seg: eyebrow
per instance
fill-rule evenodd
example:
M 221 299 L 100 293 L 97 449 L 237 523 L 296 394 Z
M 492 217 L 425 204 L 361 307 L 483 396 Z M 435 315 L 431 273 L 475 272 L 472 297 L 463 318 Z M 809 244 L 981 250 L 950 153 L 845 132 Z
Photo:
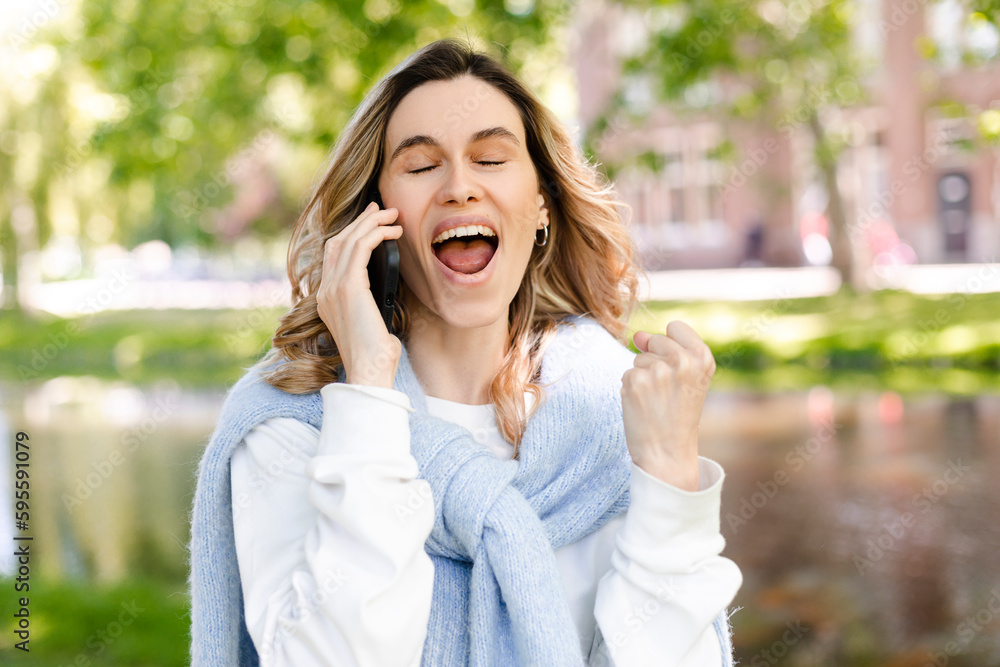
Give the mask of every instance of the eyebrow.
M 477 131 L 470 138 L 470 144 L 491 138 L 501 138 L 509 140 L 519 147 L 520 143 L 518 138 L 509 130 L 501 126 L 498 126 Z M 440 144 L 434 137 L 427 135 L 414 135 L 405 139 L 396 147 L 389 161 L 391 163 L 402 153 L 409 148 L 419 145 L 425 145 L 440 148 Z

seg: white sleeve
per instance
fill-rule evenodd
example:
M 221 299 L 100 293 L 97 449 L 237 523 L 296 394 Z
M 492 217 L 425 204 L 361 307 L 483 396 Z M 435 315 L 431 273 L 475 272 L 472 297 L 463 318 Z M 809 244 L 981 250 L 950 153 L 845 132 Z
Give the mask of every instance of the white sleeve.
M 426 635 L 433 590 L 433 564 L 423 547 L 435 520 L 429 483 L 418 478 L 418 465 L 410 452 L 408 412 L 412 412 L 407 395 L 392 389 L 333 383 L 321 389 L 324 413 L 321 429 L 288 417 L 267 420 L 251 431 L 233 454 L 231 471 L 234 525 L 247 626 L 264 667 L 377 666 L 419 664 Z
M 716 462 L 699 457 L 700 491 L 687 492 L 657 479 L 633 463 L 630 487 L 631 503 L 623 524 L 616 536 L 610 569 L 599 581 L 594 611 L 598 627 L 589 664 L 622 667 L 700 667 L 723 664 L 720 645 L 712 622 L 731 603 L 743 580 L 737 564 L 720 555 L 725 543 L 720 531 L 721 486 L 725 473 Z

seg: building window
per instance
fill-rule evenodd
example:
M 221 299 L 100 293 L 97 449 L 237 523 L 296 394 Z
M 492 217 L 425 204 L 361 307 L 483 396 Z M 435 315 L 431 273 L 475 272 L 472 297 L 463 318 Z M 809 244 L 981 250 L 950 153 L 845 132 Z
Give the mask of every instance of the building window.
M 633 207 L 635 227 L 646 251 L 656 252 L 664 248 L 681 249 L 685 247 L 719 245 L 727 236 L 722 219 L 722 190 L 719 185 L 723 170 L 717 156 L 720 134 L 717 125 L 704 123 L 683 127 L 661 128 L 646 135 L 654 159 L 640 161 L 657 166 L 656 170 L 636 166 L 621 174 L 620 192 L 631 195 L 629 202 Z

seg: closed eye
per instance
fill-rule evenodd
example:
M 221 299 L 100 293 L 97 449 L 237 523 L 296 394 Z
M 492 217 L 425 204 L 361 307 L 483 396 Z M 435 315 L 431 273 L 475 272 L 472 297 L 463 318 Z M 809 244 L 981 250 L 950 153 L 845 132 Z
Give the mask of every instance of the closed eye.
M 505 164 L 505 161 L 478 161 L 477 163 L 482 165 L 495 166 Z M 437 165 L 430 165 L 430 166 L 410 171 L 409 173 L 413 174 L 425 172 L 430 170 L 436 168 Z

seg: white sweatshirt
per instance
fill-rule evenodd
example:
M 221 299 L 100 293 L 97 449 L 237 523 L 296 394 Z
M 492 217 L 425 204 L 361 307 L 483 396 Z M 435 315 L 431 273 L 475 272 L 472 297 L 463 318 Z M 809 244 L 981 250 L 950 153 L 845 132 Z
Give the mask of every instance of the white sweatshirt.
M 371 667 L 419 666 L 432 600 L 434 565 L 423 547 L 435 520 L 430 488 L 410 451 L 408 412 L 413 412 L 407 395 L 394 389 L 334 383 L 321 389 L 324 411 L 321 429 L 291 418 L 272 418 L 253 428 L 232 456 L 232 487 L 235 539 L 248 628 L 264 667 L 316 667 L 324 665 Z M 700 491 L 690 493 L 663 482 L 632 463 L 629 510 L 586 537 L 555 551 L 555 557 L 588 665 L 635 667 L 712 666 L 721 664 L 720 647 L 712 622 L 732 601 L 743 579 L 738 566 L 720 554 L 725 544 L 720 532 L 720 496 L 724 473 L 717 463 L 700 457 Z M 499 434 L 491 405 L 466 405 L 428 396 L 429 413 L 465 427 L 500 458 L 511 459 L 514 450 Z

